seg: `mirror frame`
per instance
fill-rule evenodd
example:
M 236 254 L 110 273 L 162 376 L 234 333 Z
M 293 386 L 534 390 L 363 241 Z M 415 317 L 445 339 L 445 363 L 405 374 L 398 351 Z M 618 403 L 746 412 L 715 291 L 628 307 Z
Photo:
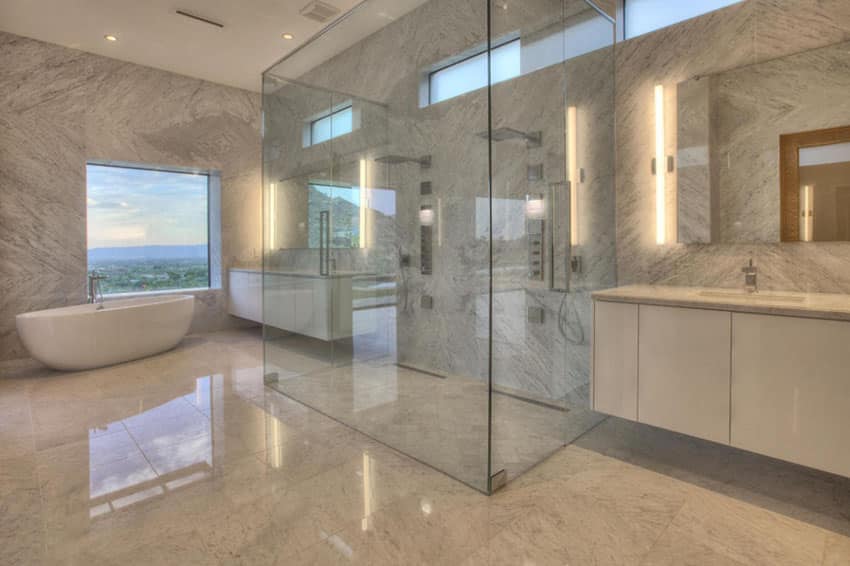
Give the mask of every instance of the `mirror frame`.
M 850 142 L 850 126 L 837 127 L 790 134 L 780 134 L 780 241 L 785 242 L 800 242 L 799 223 L 799 201 L 800 197 L 799 152 L 800 148 L 829 145 Z

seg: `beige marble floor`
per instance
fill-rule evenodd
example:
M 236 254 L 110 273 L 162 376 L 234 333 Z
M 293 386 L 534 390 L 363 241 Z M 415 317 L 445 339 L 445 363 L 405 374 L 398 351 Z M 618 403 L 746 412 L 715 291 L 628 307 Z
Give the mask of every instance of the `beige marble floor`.
M 94 371 L 62 374 L 32 368 L 4 366 L 0 380 L 0 564 L 465 564 L 850 564 L 850 481 L 610 419 L 489 498 L 263 386 L 260 341 L 257 333 L 239 332 L 190 337 L 178 349 L 157 357 Z

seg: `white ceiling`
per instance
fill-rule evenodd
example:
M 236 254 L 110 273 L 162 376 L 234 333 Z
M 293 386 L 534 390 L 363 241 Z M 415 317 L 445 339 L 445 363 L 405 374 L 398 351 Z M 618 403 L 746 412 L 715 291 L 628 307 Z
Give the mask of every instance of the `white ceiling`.
M 261 89 L 261 73 L 279 59 L 289 53 L 322 29 L 324 25 L 301 16 L 298 12 L 309 0 L 0 0 L 0 30 L 40 40 L 219 83 L 256 91 Z M 222 29 L 188 19 L 175 13 L 178 9 L 222 23 Z M 340 9 L 343 14 L 358 4 L 360 0 L 325 0 Z M 295 34 L 295 40 L 287 41 L 280 37 L 285 32 Z M 120 39 L 116 42 L 105 41 L 105 34 L 113 34 Z M 365 26 L 361 38 L 373 31 Z

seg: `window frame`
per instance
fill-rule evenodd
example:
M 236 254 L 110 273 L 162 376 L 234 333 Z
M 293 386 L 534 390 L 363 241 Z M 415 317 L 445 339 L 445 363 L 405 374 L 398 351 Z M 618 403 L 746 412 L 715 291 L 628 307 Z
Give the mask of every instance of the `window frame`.
M 435 75 L 442 72 L 467 62 L 475 58 L 488 53 L 488 47 L 486 44 L 466 52 L 437 64 L 425 72 L 423 78 L 423 86 L 424 96 L 422 96 L 423 107 L 441 103 L 474 91 L 479 89 L 478 88 L 467 90 L 455 96 L 438 101 L 434 101 L 433 94 L 433 80 Z M 499 49 L 506 47 L 515 43 L 521 48 L 521 37 L 517 34 L 513 34 L 491 44 L 489 49 L 491 53 Z M 486 57 L 485 67 L 490 64 L 492 57 Z M 522 74 L 520 69 L 518 76 Z
M 356 128 L 356 121 L 354 104 L 352 100 L 348 100 L 308 119 L 305 124 L 304 135 L 304 147 L 313 147 L 352 133 Z M 333 118 L 338 115 L 347 111 L 351 113 L 351 129 L 347 132 L 335 135 L 333 133 Z M 331 135 L 326 139 L 319 141 L 315 141 L 314 129 L 316 124 L 325 119 L 331 119 Z
M 206 286 L 202 287 L 133 291 L 114 293 L 104 293 L 103 297 L 116 297 L 136 295 L 179 293 L 194 291 L 203 291 L 213 289 L 213 268 L 212 245 L 214 237 L 211 214 L 212 183 L 219 174 L 215 171 L 189 167 L 169 166 L 110 161 L 92 160 L 86 160 L 85 164 L 86 170 L 90 166 L 115 168 L 189 175 L 202 176 L 206 178 L 205 203 L 204 211 L 206 220 L 206 261 L 207 267 Z M 86 210 L 86 274 L 90 273 L 88 257 L 88 204 Z M 88 177 L 86 177 L 86 196 L 88 199 Z
M 626 24 L 627 18 L 628 3 L 632 0 L 615 0 L 616 2 L 617 41 L 624 41 L 635 38 L 676 25 L 685 21 L 712 13 L 712 12 L 743 3 L 746 0 L 736 0 L 732 3 L 689 17 L 661 27 L 655 28 L 649 31 L 630 37 Z

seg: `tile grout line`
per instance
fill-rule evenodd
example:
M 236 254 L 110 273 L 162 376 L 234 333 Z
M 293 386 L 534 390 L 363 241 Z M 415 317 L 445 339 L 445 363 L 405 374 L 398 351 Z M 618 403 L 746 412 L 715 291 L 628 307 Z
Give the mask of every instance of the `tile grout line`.
M 649 547 L 647 551 L 640 557 L 640 565 L 646 564 L 647 557 L 659 544 L 664 535 L 668 533 L 676 519 L 680 515 L 692 496 L 687 494 L 682 504 L 674 514 L 666 526 L 658 535 Z
M 141 447 L 135 437 L 126 425 L 123 420 L 120 421 L 121 425 L 139 452 L 145 460 L 150 468 L 154 473 L 157 477 L 161 477 L 152 463 L 149 459 L 147 455 Z

